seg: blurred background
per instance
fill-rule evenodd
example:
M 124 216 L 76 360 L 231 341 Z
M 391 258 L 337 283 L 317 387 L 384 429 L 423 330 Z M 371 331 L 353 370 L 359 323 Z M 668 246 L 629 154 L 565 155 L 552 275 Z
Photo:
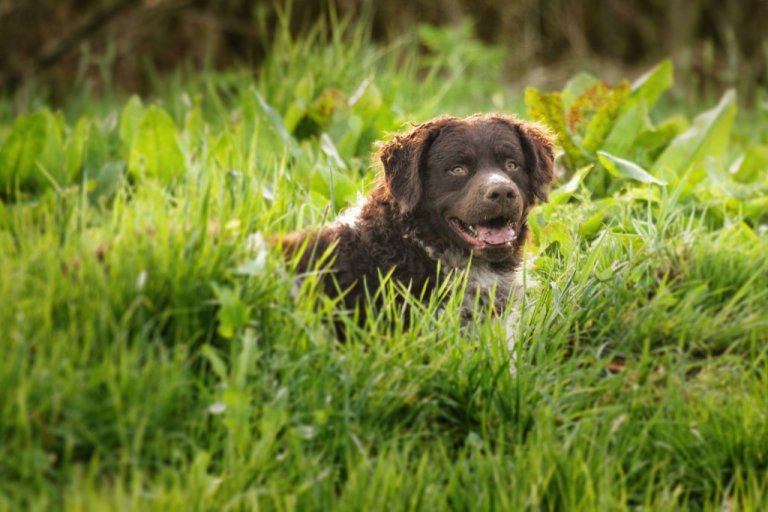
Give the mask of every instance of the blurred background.
M 31 85 L 45 90 L 51 99 L 62 98 L 87 81 L 93 91 L 146 92 L 154 81 L 170 73 L 248 68 L 256 71 L 267 54 L 277 27 L 287 27 L 297 37 L 313 28 L 319 19 L 332 18 L 367 24 L 372 40 L 385 44 L 412 35 L 418 25 L 467 25 L 477 38 L 504 51 L 504 75 L 511 84 L 524 83 L 544 87 L 561 85 L 575 70 L 598 71 L 603 78 L 631 75 L 667 56 L 672 56 L 679 82 L 689 91 L 705 95 L 718 94 L 727 87 L 737 87 L 741 98 L 749 98 L 768 81 L 768 0 L 442 0 L 390 0 L 386 1 L 332 0 L 255 1 L 241 0 L 0 0 L 0 93 L 13 95 Z

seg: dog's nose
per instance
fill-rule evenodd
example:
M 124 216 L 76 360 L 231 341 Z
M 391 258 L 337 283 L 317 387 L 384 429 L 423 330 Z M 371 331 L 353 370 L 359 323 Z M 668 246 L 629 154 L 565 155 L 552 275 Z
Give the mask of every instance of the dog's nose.
M 512 183 L 506 182 L 496 182 L 486 188 L 484 198 L 489 201 L 496 202 L 510 201 L 515 197 L 516 193 Z

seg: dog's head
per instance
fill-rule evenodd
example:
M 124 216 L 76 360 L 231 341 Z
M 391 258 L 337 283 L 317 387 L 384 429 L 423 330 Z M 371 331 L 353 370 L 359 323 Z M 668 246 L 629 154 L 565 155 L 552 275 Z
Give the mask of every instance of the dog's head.
M 442 117 L 416 126 L 408 133 L 397 136 L 382 148 L 380 157 L 384 167 L 386 187 L 402 215 L 410 217 L 435 239 L 449 242 L 452 246 L 474 253 L 475 257 L 489 261 L 504 261 L 524 242 L 522 235 L 528 213 L 538 200 L 546 201 L 549 186 L 554 176 L 552 140 L 543 128 L 506 115 L 486 114 L 466 118 Z

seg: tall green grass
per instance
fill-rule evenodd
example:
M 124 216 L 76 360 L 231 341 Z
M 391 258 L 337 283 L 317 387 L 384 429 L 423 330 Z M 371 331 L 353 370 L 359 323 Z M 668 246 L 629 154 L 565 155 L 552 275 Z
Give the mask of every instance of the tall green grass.
M 159 83 L 156 96 L 100 103 L 81 98 L 58 112 L 32 107 L 23 119 L 4 115 L 0 131 L 0 315 L 4 355 L 0 371 L 0 509 L 137 510 L 302 509 L 723 509 L 761 510 L 768 502 L 768 348 L 768 242 L 762 198 L 767 186 L 764 125 L 750 124 L 760 137 L 747 143 L 733 135 L 733 118 L 708 111 L 705 121 L 659 121 L 622 132 L 632 143 L 627 151 L 607 152 L 619 166 L 611 169 L 592 146 L 556 185 L 551 204 L 536 211 L 525 279 L 533 282 L 509 327 L 480 310 L 472 327 L 457 324 L 462 279 L 444 284 L 447 301 L 410 299 L 410 310 L 398 309 L 394 285 L 384 288 L 384 307 L 361 328 L 340 314 L 332 299 L 320 295 L 316 275 L 296 282 L 290 268 L 251 237 L 328 221 L 370 184 L 372 143 L 409 123 L 444 113 L 465 114 L 482 110 L 524 111 L 521 98 L 497 77 L 500 50 L 481 46 L 468 32 L 423 28 L 418 36 L 384 48 L 369 44 L 366 29 L 337 22 L 296 41 L 283 32 L 259 73 L 203 74 Z M 665 187 L 646 180 L 665 149 L 698 138 L 708 143 L 684 164 L 664 167 Z M 332 319 L 347 323 L 348 341 L 338 344 L 329 326 Z M 658 143 L 638 154 L 635 136 Z M 615 112 L 627 112 L 637 105 L 628 100 Z M 573 147 L 584 144 L 577 128 Z

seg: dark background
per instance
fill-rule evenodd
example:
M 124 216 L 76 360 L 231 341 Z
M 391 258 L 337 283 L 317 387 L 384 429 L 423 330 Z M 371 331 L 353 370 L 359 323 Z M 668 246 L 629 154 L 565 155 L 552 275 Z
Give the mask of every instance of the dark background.
M 266 53 L 281 18 L 299 36 L 321 18 L 336 17 L 370 25 L 372 38 L 383 43 L 409 33 L 418 23 L 455 24 L 471 19 L 478 38 L 507 48 L 505 73 L 511 81 L 532 81 L 553 85 L 576 69 L 638 69 L 671 55 L 680 74 L 699 91 L 716 91 L 735 85 L 745 98 L 768 81 L 768 0 L 403 0 L 371 1 L 337 0 L 329 2 L 306 0 L 288 2 L 227 0 L 0 0 L 0 93 L 13 94 L 28 84 L 43 85 L 54 98 L 67 94 L 79 77 L 88 76 L 103 87 L 126 92 L 145 92 L 153 78 L 181 68 L 186 71 L 248 67 L 256 69 Z

